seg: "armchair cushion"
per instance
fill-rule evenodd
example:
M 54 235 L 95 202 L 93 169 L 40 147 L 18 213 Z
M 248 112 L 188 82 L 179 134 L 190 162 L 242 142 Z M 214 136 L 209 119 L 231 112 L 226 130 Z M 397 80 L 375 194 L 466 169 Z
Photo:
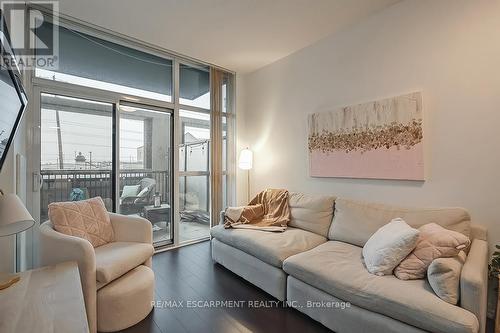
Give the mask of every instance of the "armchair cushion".
M 85 239 L 89 241 L 92 245 L 95 248 L 113 241 L 114 237 L 113 227 L 112 227 L 109 216 L 103 201 L 99 196 L 94 198 L 80 201 L 64 202 L 57 202 L 49 204 L 48 215 L 56 231 L 69 235 Z
M 151 244 L 130 242 L 112 242 L 99 247 L 95 249 L 96 263 L 96 278 L 100 287 L 112 281 L 145 262 L 153 255 L 154 249 Z

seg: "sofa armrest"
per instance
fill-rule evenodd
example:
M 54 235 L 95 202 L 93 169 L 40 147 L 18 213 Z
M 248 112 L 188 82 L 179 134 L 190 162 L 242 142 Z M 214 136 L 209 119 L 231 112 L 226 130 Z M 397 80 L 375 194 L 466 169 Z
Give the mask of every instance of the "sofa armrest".
M 224 225 L 225 211 L 221 211 L 220 214 L 219 223 L 220 225 Z
M 63 262 L 70 261 L 77 261 L 86 308 L 87 317 L 89 324 L 90 332 L 96 332 L 96 265 L 94 249 L 90 242 L 84 239 L 60 233 L 55 230 L 50 222 L 45 222 L 40 227 L 39 241 L 40 245 L 40 262 L 41 266 L 52 265 Z
M 475 314 L 479 322 L 479 333 L 484 333 L 486 328 L 487 296 L 488 272 L 488 245 L 486 241 L 478 239 L 474 239 L 465 263 L 462 270 L 460 281 L 460 289 L 461 307 Z
M 151 222 L 145 219 L 138 216 L 130 216 L 117 214 L 113 213 L 109 213 L 110 218 L 112 225 L 114 233 L 115 241 L 132 242 L 136 242 L 152 244 L 152 226 Z

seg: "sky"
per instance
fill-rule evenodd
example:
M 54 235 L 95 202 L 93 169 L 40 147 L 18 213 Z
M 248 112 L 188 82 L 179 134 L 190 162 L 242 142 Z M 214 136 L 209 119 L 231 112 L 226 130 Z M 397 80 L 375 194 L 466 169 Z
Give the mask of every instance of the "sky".
M 59 111 L 63 158 L 64 162 L 70 164 L 74 164 L 76 155 L 80 152 L 89 160 L 91 151 L 93 161 L 112 161 L 112 116 L 111 109 L 109 117 Z M 56 164 L 58 161 L 58 129 L 56 119 L 56 111 L 42 107 L 41 114 L 41 164 Z
M 58 129 L 61 131 L 63 158 L 67 168 L 71 168 L 74 164 L 76 155 L 80 152 L 85 156 L 88 162 L 92 151 L 92 162 L 110 162 L 112 158 L 112 107 L 109 103 L 109 116 L 59 111 L 60 127 L 58 128 L 56 118 L 56 110 L 42 106 L 41 117 L 41 165 L 53 169 L 58 164 Z M 137 150 L 144 145 L 144 126 L 143 121 L 135 119 L 120 118 L 120 160 L 126 163 L 138 161 Z M 209 129 L 186 126 L 185 131 L 197 138 L 202 140 L 211 138 Z M 185 119 L 194 119 L 210 122 L 210 115 L 181 110 L 180 116 Z M 86 105 L 86 101 L 78 102 Z

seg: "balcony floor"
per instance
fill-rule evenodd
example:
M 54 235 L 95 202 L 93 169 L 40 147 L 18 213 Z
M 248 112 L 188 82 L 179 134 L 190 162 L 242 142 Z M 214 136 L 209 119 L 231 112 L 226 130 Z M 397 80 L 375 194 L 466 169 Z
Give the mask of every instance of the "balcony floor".
M 180 242 L 192 240 L 201 238 L 209 236 L 209 225 L 205 223 L 201 223 L 188 221 L 181 221 L 180 225 L 179 234 Z
M 188 241 L 198 239 L 209 236 L 209 225 L 205 223 L 200 223 L 192 221 L 181 221 L 180 224 L 179 234 L 180 242 Z M 163 229 L 161 229 L 153 232 L 153 240 L 155 243 L 160 242 L 171 239 L 170 230 L 165 231 L 165 226 L 164 222 L 160 222 L 155 225 Z

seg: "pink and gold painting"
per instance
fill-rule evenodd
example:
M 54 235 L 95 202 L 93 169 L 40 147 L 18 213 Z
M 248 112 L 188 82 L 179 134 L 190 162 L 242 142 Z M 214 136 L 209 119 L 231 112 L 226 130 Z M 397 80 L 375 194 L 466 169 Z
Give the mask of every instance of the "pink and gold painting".
M 309 128 L 308 139 L 310 173 L 311 177 L 334 177 L 409 180 L 424 180 L 423 139 L 422 118 L 422 94 L 417 92 L 377 101 L 339 108 L 333 111 L 309 114 L 308 124 Z

